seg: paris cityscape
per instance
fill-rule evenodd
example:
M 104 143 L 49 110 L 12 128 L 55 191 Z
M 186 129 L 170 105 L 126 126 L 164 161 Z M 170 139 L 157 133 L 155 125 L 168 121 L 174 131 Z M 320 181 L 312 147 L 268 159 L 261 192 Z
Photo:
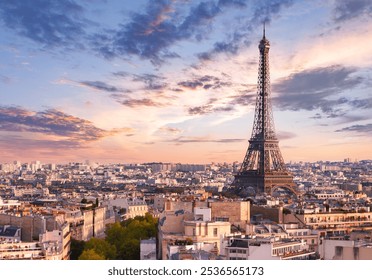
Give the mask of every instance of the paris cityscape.
M 296 1 L 211 0 L 207 1 L 138 1 L 128 4 L 63 0 L 57 2 L 36 0 L 32 1 L 4 1 L 0 3 L 0 196 L 0 260 L 360 260 L 372 260 L 372 200 L 371 97 L 370 93 L 372 24 L 370 16 L 372 5 L 369 1 Z M 300 30 L 293 30 L 295 21 Z

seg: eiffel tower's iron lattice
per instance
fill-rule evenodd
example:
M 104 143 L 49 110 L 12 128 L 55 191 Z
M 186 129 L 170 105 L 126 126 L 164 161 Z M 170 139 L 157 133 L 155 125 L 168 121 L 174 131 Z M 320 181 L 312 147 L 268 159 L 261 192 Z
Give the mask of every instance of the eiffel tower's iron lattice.
M 276 136 L 273 117 L 271 102 L 270 75 L 269 70 L 269 56 L 270 42 L 266 39 L 264 30 L 263 37 L 258 46 L 260 54 L 259 60 L 258 79 L 257 91 L 254 121 L 252 133 L 244 160 L 239 171 L 235 176 L 233 185 L 237 187 L 253 187 L 258 194 L 263 192 L 270 193 L 277 187 L 284 187 L 296 194 L 296 189 L 292 176 L 287 170 L 278 144 L 279 142 Z

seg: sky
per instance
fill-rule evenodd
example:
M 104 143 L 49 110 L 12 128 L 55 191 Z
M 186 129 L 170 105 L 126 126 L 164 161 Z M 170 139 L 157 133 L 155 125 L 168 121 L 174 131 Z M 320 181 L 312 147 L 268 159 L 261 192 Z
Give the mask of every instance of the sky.
M 328 160 L 332 161 L 372 159 L 372 1 L 368 0 L 159 0 L 58 0 L 1 0 L 0 5 L 0 162 L 39 160 L 46 163 L 80 162 L 88 160 L 104 163 L 178 162 L 184 163 L 240 162 L 244 159 L 253 125 L 259 53 L 258 44 L 262 37 L 263 21 L 266 25 L 266 37 L 270 42 L 270 69 L 274 122 L 280 148 L 285 162 Z

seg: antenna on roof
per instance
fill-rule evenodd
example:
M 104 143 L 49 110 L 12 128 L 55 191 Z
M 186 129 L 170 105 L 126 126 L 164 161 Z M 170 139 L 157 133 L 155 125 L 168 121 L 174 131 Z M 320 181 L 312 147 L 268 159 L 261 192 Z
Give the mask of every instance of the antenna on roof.
M 265 20 L 263 23 L 263 39 L 265 39 Z

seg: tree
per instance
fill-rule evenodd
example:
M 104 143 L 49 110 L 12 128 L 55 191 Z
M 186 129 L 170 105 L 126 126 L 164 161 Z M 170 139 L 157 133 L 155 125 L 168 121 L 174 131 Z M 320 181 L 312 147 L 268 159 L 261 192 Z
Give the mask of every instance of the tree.
M 88 250 L 84 250 L 78 259 L 81 260 L 105 260 L 104 256 L 99 255 L 94 249 L 86 249 Z
M 136 217 L 132 219 L 129 219 L 121 223 L 114 223 L 109 226 L 106 231 L 106 239 L 92 238 L 86 242 L 72 239 L 71 248 L 71 259 L 82 259 L 86 260 L 103 259 L 127 259 L 132 260 L 140 258 L 140 240 L 157 236 L 157 224 L 158 220 L 148 213 L 143 217 Z
M 106 231 L 106 241 L 110 244 L 115 246 L 117 250 L 118 250 L 121 245 L 121 240 L 123 240 L 127 237 L 126 235 L 125 228 L 120 225 L 120 223 L 116 222 L 116 223 L 109 225 L 109 226 Z
M 138 239 L 131 238 L 126 240 L 125 240 L 120 248 L 120 250 L 118 250 L 117 259 L 128 260 L 139 260 L 140 258 L 140 240 Z
M 154 219 L 151 214 L 147 213 L 144 217 L 136 217 L 132 219 L 129 219 L 120 223 L 116 223 L 109 226 L 106 232 L 106 241 L 110 244 L 116 246 L 116 259 L 127 259 L 132 260 L 140 258 L 140 239 L 147 239 L 152 237 L 156 237 L 157 233 L 157 219 Z
M 87 242 L 86 243 L 84 249 L 85 250 L 93 249 L 96 253 L 108 260 L 110 260 L 115 259 L 116 255 L 116 247 L 113 245 L 109 243 L 104 239 L 95 238 L 93 237 Z
M 82 253 L 84 249 L 85 243 L 85 241 L 81 241 L 73 239 L 71 239 L 71 249 L 70 247 L 71 252 L 70 257 L 71 260 L 77 260 Z

